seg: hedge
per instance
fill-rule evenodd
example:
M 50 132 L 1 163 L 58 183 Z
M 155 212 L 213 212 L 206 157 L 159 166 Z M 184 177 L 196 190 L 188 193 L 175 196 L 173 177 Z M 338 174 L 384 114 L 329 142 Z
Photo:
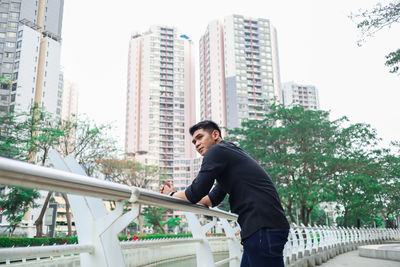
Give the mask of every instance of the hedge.
M 183 238 L 192 237 L 192 234 L 190 233 L 186 234 L 180 233 L 182 234 L 151 234 L 141 235 L 137 235 L 139 241 L 140 240 L 156 239 L 169 238 Z M 120 241 L 125 241 L 127 240 L 127 236 L 126 235 L 122 235 L 118 237 Z M 136 235 L 132 234 L 131 237 L 131 239 Z
M 56 237 L 52 238 L 48 237 L 40 238 L 15 237 L 0 237 L 0 247 L 16 247 L 39 246 L 43 245 L 64 244 L 73 244 L 78 243 L 78 238 L 75 236 L 71 237 Z M 180 234 L 155 234 L 137 235 L 138 240 L 159 239 L 166 238 L 185 238 L 192 237 L 191 233 L 186 234 L 182 233 Z M 120 241 L 127 241 L 127 235 L 122 235 L 118 237 Z M 135 235 L 131 234 L 131 241 Z M 221 236 L 221 234 L 216 234 L 216 236 Z
M 13 246 L 17 247 L 38 246 L 44 245 L 63 244 L 73 244 L 78 242 L 78 240 L 76 236 L 72 236 L 74 237 L 56 237 L 52 238 L 48 237 L 40 238 L 15 237 L 0 237 L 0 247 L 13 247 Z

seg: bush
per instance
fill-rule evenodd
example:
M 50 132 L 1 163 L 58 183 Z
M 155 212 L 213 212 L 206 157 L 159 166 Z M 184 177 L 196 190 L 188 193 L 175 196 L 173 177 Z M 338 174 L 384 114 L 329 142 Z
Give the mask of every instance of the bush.
M 44 245 L 63 244 L 73 244 L 78 242 L 78 240 L 76 236 L 72 237 L 63 237 L 57 238 L 59 237 L 51 238 L 47 237 L 43 238 L 37 238 L 15 237 L 0 237 L 0 247 L 17 247 L 38 246 Z
M 78 240 L 76 236 L 72 237 L 56 237 L 52 238 L 48 237 L 40 238 L 15 237 L 0 237 L 0 247 L 20 247 L 48 245 L 59 244 L 59 245 L 66 244 L 71 244 L 78 243 Z M 189 234 L 158 234 L 138 235 L 138 240 L 160 239 L 165 238 L 183 238 L 192 237 L 192 234 L 188 233 Z M 118 237 L 120 241 L 127 241 L 127 236 L 123 235 Z M 134 235 L 132 233 L 131 238 L 132 239 Z

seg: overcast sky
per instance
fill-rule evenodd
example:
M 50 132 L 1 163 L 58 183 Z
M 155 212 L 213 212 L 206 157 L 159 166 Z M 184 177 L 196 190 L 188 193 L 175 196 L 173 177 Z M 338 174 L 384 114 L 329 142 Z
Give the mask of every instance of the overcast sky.
M 122 149 L 124 138 L 128 45 L 131 33 L 137 31 L 141 32 L 149 29 L 150 25 L 159 24 L 177 27 L 183 33 L 189 36 L 194 42 L 196 54 L 195 59 L 198 65 L 198 41 L 210 21 L 234 14 L 269 19 L 277 29 L 281 82 L 290 81 L 314 85 L 319 89 L 321 109 L 331 111 L 332 118 L 347 115 L 352 123 L 361 122 L 371 124 L 386 143 L 392 140 L 400 140 L 400 76 L 388 73 L 388 68 L 384 66 L 386 54 L 400 48 L 400 24 L 380 32 L 361 47 L 356 46 L 359 35 L 355 25 L 347 16 L 361 8 L 372 8 L 378 0 L 339 0 L 335 1 L 309 0 L 286 1 L 282 0 L 257 1 L 251 0 L 240 1 L 232 0 L 174 1 L 84 0 L 66 0 L 64 7 L 62 55 L 62 63 L 65 79 L 75 83 L 79 89 L 79 113 L 85 113 L 91 118 L 99 122 L 108 122 L 115 121 L 116 128 L 114 132 L 118 137 Z M 200 89 L 198 76 L 196 82 L 196 90 Z

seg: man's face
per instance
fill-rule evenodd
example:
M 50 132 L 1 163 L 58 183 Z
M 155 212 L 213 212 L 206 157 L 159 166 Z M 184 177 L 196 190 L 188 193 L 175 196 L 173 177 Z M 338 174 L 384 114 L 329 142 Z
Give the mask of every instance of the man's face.
M 218 143 L 219 141 L 219 134 L 217 130 L 214 130 L 211 134 L 207 131 L 203 129 L 199 129 L 195 131 L 193 135 L 192 142 L 195 146 L 195 148 L 200 155 L 204 156 L 208 149 L 213 145 Z

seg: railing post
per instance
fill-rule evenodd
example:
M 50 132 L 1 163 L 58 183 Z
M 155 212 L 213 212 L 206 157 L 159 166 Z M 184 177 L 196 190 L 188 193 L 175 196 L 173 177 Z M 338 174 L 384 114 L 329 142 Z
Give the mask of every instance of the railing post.
M 192 233 L 193 238 L 198 238 L 202 239 L 202 242 L 196 244 L 196 251 L 197 267 L 215 267 L 214 259 L 212 253 L 211 248 L 205 234 L 207 232 L 206 228 L 210 228 L 217 223 L 215 219 L 212 223 L 214 224 L 208 224 L 202 227 L 196 215 L 190 212 L 185 212 L 185 215 L 188 222 L 188 225 Z
M 236 236 L 236 232 L 240 231 L 240 228 L 237 224 L 235 228 L 232 228 L 228 220 L 224 219 L 220 219 L 221 222 L 226 235 L 229 239 L 228 238 L 229 257 L 231 258 L 235 257 L 237 259 L 230 261 L 229 267 L 239 267 L 241 262 L 242 255 L 241 251 L 240 244 Z
M 68 194 L 71 205 L 71 209 L 73 213 L 79 241 L 80 244 L 88 244 L 94 246 L 94 251 L 92 254 L 88 253 L 80 253 L 81 266 L 100 267 L 125 266 L 123 255 L 117 235 L 121 231 L 139 214 L 138 205 L 132 205 L 132 210 L 123 215 L 123 202 L 116 202 L 116 209 L 108 214 L 106 209 L 101 199 L 92 197 L 85 197 L 76 195 Z M 78 174 L 86 175 L 82 168 L 73 157 L 68 156 L 64 161 L 58 153 L 53 150 L 49 154 L 50 159 L 56 169 L 67 171 Z M 94 179 L 89 177 L 87 179 Z

